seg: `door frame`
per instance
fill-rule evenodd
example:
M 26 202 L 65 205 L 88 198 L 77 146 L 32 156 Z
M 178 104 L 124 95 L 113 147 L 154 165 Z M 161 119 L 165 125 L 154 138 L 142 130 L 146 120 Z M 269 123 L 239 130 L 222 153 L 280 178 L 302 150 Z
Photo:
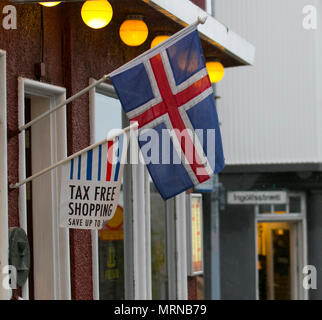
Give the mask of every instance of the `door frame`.
M 54 285 L 53 292 L 54 298 L 60 300 L 64 299 L 68 300 L 71 299 L 70 255 L 69 238 L 69 230 L 65 229 L 59 228 L 59 218 L 58 215 L 53 218 L 53 239 L 54 255 L 57 259 L 54 270 Z M 50 101 L 50 108 L 66 99 L 66 89 L 61 87 L 20 77 L 18 79 L 18 122 L 19 128 L 25 124 L 25 96 L 29 95 L 48 98 Z M 61 143 L 59 147 L 55 146 L 57 153 L 55 153 L 55 159 L 51 159 L 52 163 L 61 160 L 57 158 L 67 156 L 67 135 L 66 106 L 59 111 L 51 115 L 53 122 L 61 134 Z M 27 234 L 27 189 L 25 184 L 19 188 L 19 220 L 20 226 Z M 26 169 L 25 130 L 19 134 L 19 181 L 26 179 Z M 29 281 L 27 281 L 22 288 L 22 297 L 25 301 L 29 299 Z
M 307 239 L 306 199 L 305 192 L 288 192 L 287 195 L 288 200 L 286 206 L 286 214 L 259 214 L 259 206 L 255 204 L 255 222 L 254 227 L 255 249 L 255 274 L 256 296 L 256 300 L 259 300 L 259 278 L 257 266 L 258 264 L 258 257 L 257 253 L 258 248 L 257 237 L 257 224 L 261 222 L 293 222 L 297 232 L 298 236 L 297 238 L 302 240 L 302 247 L 300 240 L 296 244 L 294 238 L 289 240 L 293 243 L 290 245 L 295 245 L 297 247 L 298 255 L 298 271 L 294 270 L 294 263 L 295 262 L 291 261 L 291 265 L 293 265 L 291 272 L 297 272 L 298 276 L 296 280 L 298 287 L 298 293 L 297 300 L 308 300 L 308 291 L 302 287 L 302 271 L 304 266 L 308 264 Z M 289 198 L 293 196 L 300 197 L 301 201 L 301 213 L 289 213 Z M 294 289 L 294 282 L 292 286 Z

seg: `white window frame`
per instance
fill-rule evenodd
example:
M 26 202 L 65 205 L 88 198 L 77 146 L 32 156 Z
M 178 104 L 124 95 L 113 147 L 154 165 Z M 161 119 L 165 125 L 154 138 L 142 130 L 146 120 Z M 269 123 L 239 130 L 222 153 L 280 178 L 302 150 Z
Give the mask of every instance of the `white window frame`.
M 130 225 L 132 237 L 130 252 L 125 258 L 125 272 L 133 275 L 133 279 L 129 275 L 125 275 L 126 299 L 152 300 L 152 294 L 151 252 L 151 227 L 150 188 L 150 181 L 149 174 L 144 164 L 132 165 L 132 187 L 133 197 L 131 194 L 132 208 L 132 225 Z M 177 245 L 174 254 L 176 257 L 177 269 L 176 274 L 177 284 L 176 288 L 177 299 L 185 300 L 188 298 L 187 281 L 187 262 L 186 239 L 186 201 L 185 192 L 175 198 L 176 213 L 176 241 Z M 113 86 L 103 83 L 90 91 L 89 96 L 90 124 L 90 128 L 91 144 L 94 143 L 95 109 L 95 93 L 99 93 L 111 97 L 118 99 Z M 92 247 L 93 299 L 99 300 L 99 268 L 98 245 L 98 232 L 94 230 L 92 233 Z M 89 84 L 93 84 L 96 79 L 90 79 Z M 133 280 L 133 287 L 128 282 Z M 125 243 L 125 250 L 129 244 Z M 171 278 L 169 274 L 169 282 Z M 132 295 L 129 291 L 133 291 Z
M 176 209 L 176 239 L 177 243 L 176 248 L 177 270 L 177 300 L 188 300 L 188 288 L 187 253 L 187 230 L 186 207 L 186 198 L 187 196 L 185 192 L 184 192 L 175 197 Z
M 95 144 L 95 119 L 96 111 L 95 94 L 98 93 L 102 94 L 106 96 L 117 98 L 115 91 L 110 88 L 112 87 L 103 83 L 95 88 L 94 88 L 89 91 L 89 105 L 90 137 L 90 144 Z M 100 300 L 99 289 L 99 255 L 98 234 L 98 230 L 91 230 L 92 254 L 92 271 L 93 293 L 93 300 Z M 95 81 L 96 79 L 90 78 L 89 83 L 91 86 Z
M 205 10 L 208 14 L 212 15 L 213 13 L 214 0 L 206 0 L 206 4 L 205 8 L 206 6 Z
M 255 235 L 255 268 L 256 296 L 256 300 L 259 300 L 259 279 L 257 267 L 258 262 L 257 249 L 258 251 L 257 234 L 257 223 L 262 222 L 300 222 L 299 237 L 300 237 L 299 242 L 303 239 L 303 246 L 298 248 L 300 260 L 299 270 L 303 270 L 303 267 L 308 264 L 307 234 L 306 202 L 306 198 L 305 193 L 301 192 L 288 192 L 287 197 L 288 199 L 293 196 L 300 197 L 301 201 L 301 213 L 289 213 L 289 203 L 286 204 L 286 214 L 276 214 L 272 213 L 268 214 L 260 214 L 258 205 L 255 206 L 255 223 L 254 227 Z M 308 300 L 308 290 L 301 290 L 301 283 L 298 283 L 300 290 L 298 299 L 304 300 Z M 296 279 L 300 282 L 300 279 Z
M 149 183 L 147 170 L 142 163 L 132 167 L 132 180 L 133 200 L 132 204 L 133 216 L 132 224 L 133 232 L 133 241 L 130 242 L 134 245 L 130 249 L 134 253 L 125 256 L 125 260 L 132 256 L 134 261 L 124 261 L 128 268 L 124 267 L 126 271 L 134 275 L 134 289 L 127 283 L 125 283 L 125 289 L 127 298 L 147 300 L 152 298 L 151 279 L 151 247 L 150 224 L 150 207 L 149 203 L 150 195 L 150 190 L 146 187 Z M 118 99 L 113 86 L 104 83 L 92 89 L 89 93 L 90 125 L 90 143 L 94 144 L 95 122 L 95 94 L 98 93 Z M 98 244 L 98 231 L 92 230 L 92 262 L 93 284 L 93 296 L 94 300 L 99 300 L 99 267 Z M 94 79 L 89 80 L 90 85 L 94 83 Z M 144 215 L 140 214 L 144 211 Z M 128 247 L 125 243 L 125 248 Z M 127 291 L 133 291 L 133 293 Z
M 56 300 L 71 300 L 70 262 L 69 229 L 64 229 L 59 227 L 59 218 L 57 214 L 53 216 L 52 224 L 53 232 L 53 253 L 55 263 L 53 276 L 54 282 L 53 295 Z M 56 104 L 60 103 L 66 99 L 66 89 L 61 87 L 20 77 L 18 80 L 18 114 L 19 128 L 25 124 L 25 98 L 27 94 L 34 96 L 50 98 L 50 107 L 54 107 Z M 56 150 L 52 156 L 51 162 L 53 163 L 67 156 L 67 135 L 66 106 L 60 110 L 50 115 L 53 125 L 57 127 L 57 131 L 61 133 L 60 145 L 55 146 Z M 19 215 L 20 227 L 27 231 L 27 200 L 26 185 L 19 187 Z M 26 164 L 25 141 L 25 130 L 19 134 L 19 181 L 26 179 Z M 22 299 L 29 300 L 29 285 L 27 280 L 22 289 Z M 58 190 L 57 181 L 57 175 L 53 170 L 52 177 L 56 183 L 56 190 Z M 52 137 L 52 143 L 57 142 L 56 137 Z
M 1 236 L 0 249 L 0 284 L 1 284 L 5 275 L 2 273 L 5 266 L 8 265 L 8 187 L 7 164 L 7 112 L 6 89 L 6 52 L 1 50 L 0 51 L 0 156 L 1 154 L 0 163 L 0 232 Z M 7 300 L 11 298 L 11 290 L 7 290 L 1 285 L 0 286 L 0 300 Z

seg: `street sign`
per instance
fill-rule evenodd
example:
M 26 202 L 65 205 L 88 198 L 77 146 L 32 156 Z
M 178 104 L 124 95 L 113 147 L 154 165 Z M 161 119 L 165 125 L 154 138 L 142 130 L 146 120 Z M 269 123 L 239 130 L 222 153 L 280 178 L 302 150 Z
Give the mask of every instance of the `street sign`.
M 286 191 L 231 191 L 227 193 L 227 204 L 238 205 L 273 204 L 287 204 L 287 195 Z

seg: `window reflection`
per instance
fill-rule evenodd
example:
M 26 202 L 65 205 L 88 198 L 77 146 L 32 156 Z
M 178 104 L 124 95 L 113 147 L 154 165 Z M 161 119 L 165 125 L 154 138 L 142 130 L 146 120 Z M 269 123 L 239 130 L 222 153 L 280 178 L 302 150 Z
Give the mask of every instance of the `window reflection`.
M 99 268 L 99 289 L 100 299 L 105 300 L 124 299 L 125 294 L 124 287 L 124 239 L 123 220 L 124 216 L 123 207 L 123 192 L 121 191 L 119 200 L 119 204 L 112 219 L 105 223 L 104 227 L 98 233 Z M 122 109 L 119 100 L 96 92 L 95 97 L 94 128 L 94 142 L 100 141 L 107 137 L 110 131 L 114 129 L 118 129 L 122 128 Z
M 152 186 L 151 195 L 151 249 L 152 271 L 152 298 L 154 299 L 161 300 L 168 299 L 168 276 L 166 251 L 167 245 L 167 237 L 166 214 L 166 204 L 158 193 L 154 192 Z

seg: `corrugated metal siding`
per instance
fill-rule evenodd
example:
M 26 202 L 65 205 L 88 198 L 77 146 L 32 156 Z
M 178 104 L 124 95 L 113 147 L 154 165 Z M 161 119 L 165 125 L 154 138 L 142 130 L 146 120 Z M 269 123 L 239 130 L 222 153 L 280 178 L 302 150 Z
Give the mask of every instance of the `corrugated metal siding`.
M 304 163 L 321 162 L 321 94 L 316 89 L 322 90 L 321 83 L 321 68 L 322 50 L 318 47 L 322 44 L 317 39 L 322 37 L 321 28 L 313 31 L 305 30 L 302 25 L 304 16 L 302 12 L 304 6 L 308 4 L 306 0 L 215 0 L 216 19 L 233 29 L 256 47 L 256 58 L 255 65 L 251 66 L 226 69 L 225 76 L 221 83 L 217 85 L 217 94 L 222 98 L 216 101 L 222 128 L 224 150 L 227 164 L 257 164 Z M 322 8 L 319 0 L 311 0 L 310 4 L 315 4 L 320 12 Z M 322 20 L 317 22 L 322 24 Z

